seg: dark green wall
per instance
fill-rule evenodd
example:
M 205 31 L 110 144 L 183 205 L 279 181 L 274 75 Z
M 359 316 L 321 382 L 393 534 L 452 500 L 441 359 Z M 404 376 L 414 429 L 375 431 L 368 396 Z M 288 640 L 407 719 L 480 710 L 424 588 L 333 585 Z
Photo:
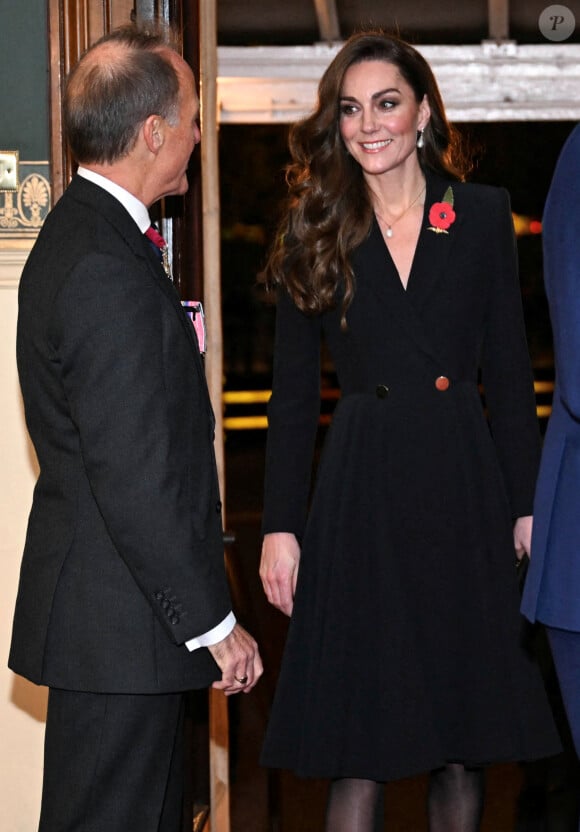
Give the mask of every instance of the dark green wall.
M 47 0 L 0 0 L 0 67 L 2 82 L 0 86 L 0 150 L 19 150 L 21 160 L 40 161 L 49 159 L 48 91 Z

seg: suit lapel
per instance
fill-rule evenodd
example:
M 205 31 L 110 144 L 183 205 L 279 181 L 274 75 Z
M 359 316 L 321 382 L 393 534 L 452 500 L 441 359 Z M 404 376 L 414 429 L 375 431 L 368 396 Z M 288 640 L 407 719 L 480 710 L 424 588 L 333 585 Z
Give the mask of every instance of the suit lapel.
M 194 365 L 199 376 L 206 399 L 208 408 L 213 425 L 215 425 L 215 417 L 207 387 L 203 362 L 199 349 L 199 346 L 193 325 L 183 308 L 177 291 L 173 283 L 168 277 L 158 259 L 152 250 L 144 235 L 138 234 L 142 249 L 140 254 L 146 258 L 152 276 L 162 292 L 167 298 L 175 311 L 180 323 L 184 328 L 192 348 Z
M 151 249 L 150 245 L 132 218 L 120 202 L 103 189 L 81 177 L 74 177 L 65 195 L 89 205 L 101 215 L 111 228 L 111 234 L 120 236 L 138 260 L 142 260 L 144 269 L 155 283 L 174 309 L 180 324 L 184 329 L 192 349 L 193 361 L 206 397 L 211 420 L 215 423 L 213 409 L 209 398 L 202 359 L 199 351 L 199 347 L 193 326 L 182 306 L 176 289 L 165 273 L 162 266 Z

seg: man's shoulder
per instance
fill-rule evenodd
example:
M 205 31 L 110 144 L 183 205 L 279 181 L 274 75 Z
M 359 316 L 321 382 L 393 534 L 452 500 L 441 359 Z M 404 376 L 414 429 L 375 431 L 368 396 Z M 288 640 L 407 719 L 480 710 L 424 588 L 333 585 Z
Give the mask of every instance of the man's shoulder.
M 77 198 L 76 189 L 69 188 L 48 215 L 29 256 L 20 281 L 20 304 L 32 303 L 35 308 L 40 298 L 49 305 L 68 288 L 74 297 L 78 293 L 83 296 L 111 290 L 112 296 L 123 287 L 132 286 L 134 290 L 144 292 L 149 284 L 142 278 L 148 268 L 141 234 L 133 221 L 121 214 L 120 219 L 92 204 L 90 199 Z
M 63 263 L 78 259 L 91 252 L 98 253 L 120 254 L 127 249 L 127 243 L 133 252 L 138 251 L 142 236 L 136 224 L 121 204 L 105 191 L 92 183 L 76 176 L 48 215 L 41 229 L 29 260 L 33 263 L 39 253 L 50 264 L 54 257 Z
M 106 216 L 90 199 L 79 199 L 79 194 L 83 193 L 82 189 L 74 188 L 74 180 L 55 204 L 47 216 L 39 233 L 32 252 L 42 250 L 44 256 L 50 256 L 51 249 L 60 254 L 60 246 L 64 246 L 64 250 L 77 248 L 83 240 L 89 241 L 94 239 L 95 233 L 99 226 L 106 224 Z
M 99 249 L 99 238 L 105 223 L 104 219 L 88 208 L 74 202 L 65 193 L 48 215 L 40 231 L 23 270 L 22 281 L 33 279 L 39 272 L 44 280 L 50 281 L 52 276 L 61 275 L 70 269 L 73 264 L 89 254 Z
M 51 214 L 61 222 L 78 222 L 94 224 L 102 224 L 124 229 L 134 229 L 135 223 L 121 203 L 105 190 L 97 185 L 79 176 L 75 176 L 55 206 Z

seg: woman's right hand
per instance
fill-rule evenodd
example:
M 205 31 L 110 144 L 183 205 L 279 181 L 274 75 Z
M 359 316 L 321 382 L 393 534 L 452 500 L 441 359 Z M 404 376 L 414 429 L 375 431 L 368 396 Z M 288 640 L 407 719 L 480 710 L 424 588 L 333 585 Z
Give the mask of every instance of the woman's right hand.
M 263 542 L 260 567 L 259 572 L 263 587 L 269 602 L 288 616 L 292 613 L 300 556 L 300 547 L 294 534 L 282 532 L 265 534 Z

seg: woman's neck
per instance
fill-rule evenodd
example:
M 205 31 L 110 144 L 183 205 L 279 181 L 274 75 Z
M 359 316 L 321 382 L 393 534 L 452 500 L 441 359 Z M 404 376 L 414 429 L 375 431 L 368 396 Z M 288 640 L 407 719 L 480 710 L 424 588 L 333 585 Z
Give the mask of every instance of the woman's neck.
M 389 216 L 397 216 L 409 207 L 414 201 L 419 202 L 419 196 L 426 187 L 425 177 L 421 169 L 418 165 L 416 170 L 400 175 L 394 171 L 379 177 L 374 177 L 371 181 L 367 180 L 370 192 L 371 202 L 376 213 Z

